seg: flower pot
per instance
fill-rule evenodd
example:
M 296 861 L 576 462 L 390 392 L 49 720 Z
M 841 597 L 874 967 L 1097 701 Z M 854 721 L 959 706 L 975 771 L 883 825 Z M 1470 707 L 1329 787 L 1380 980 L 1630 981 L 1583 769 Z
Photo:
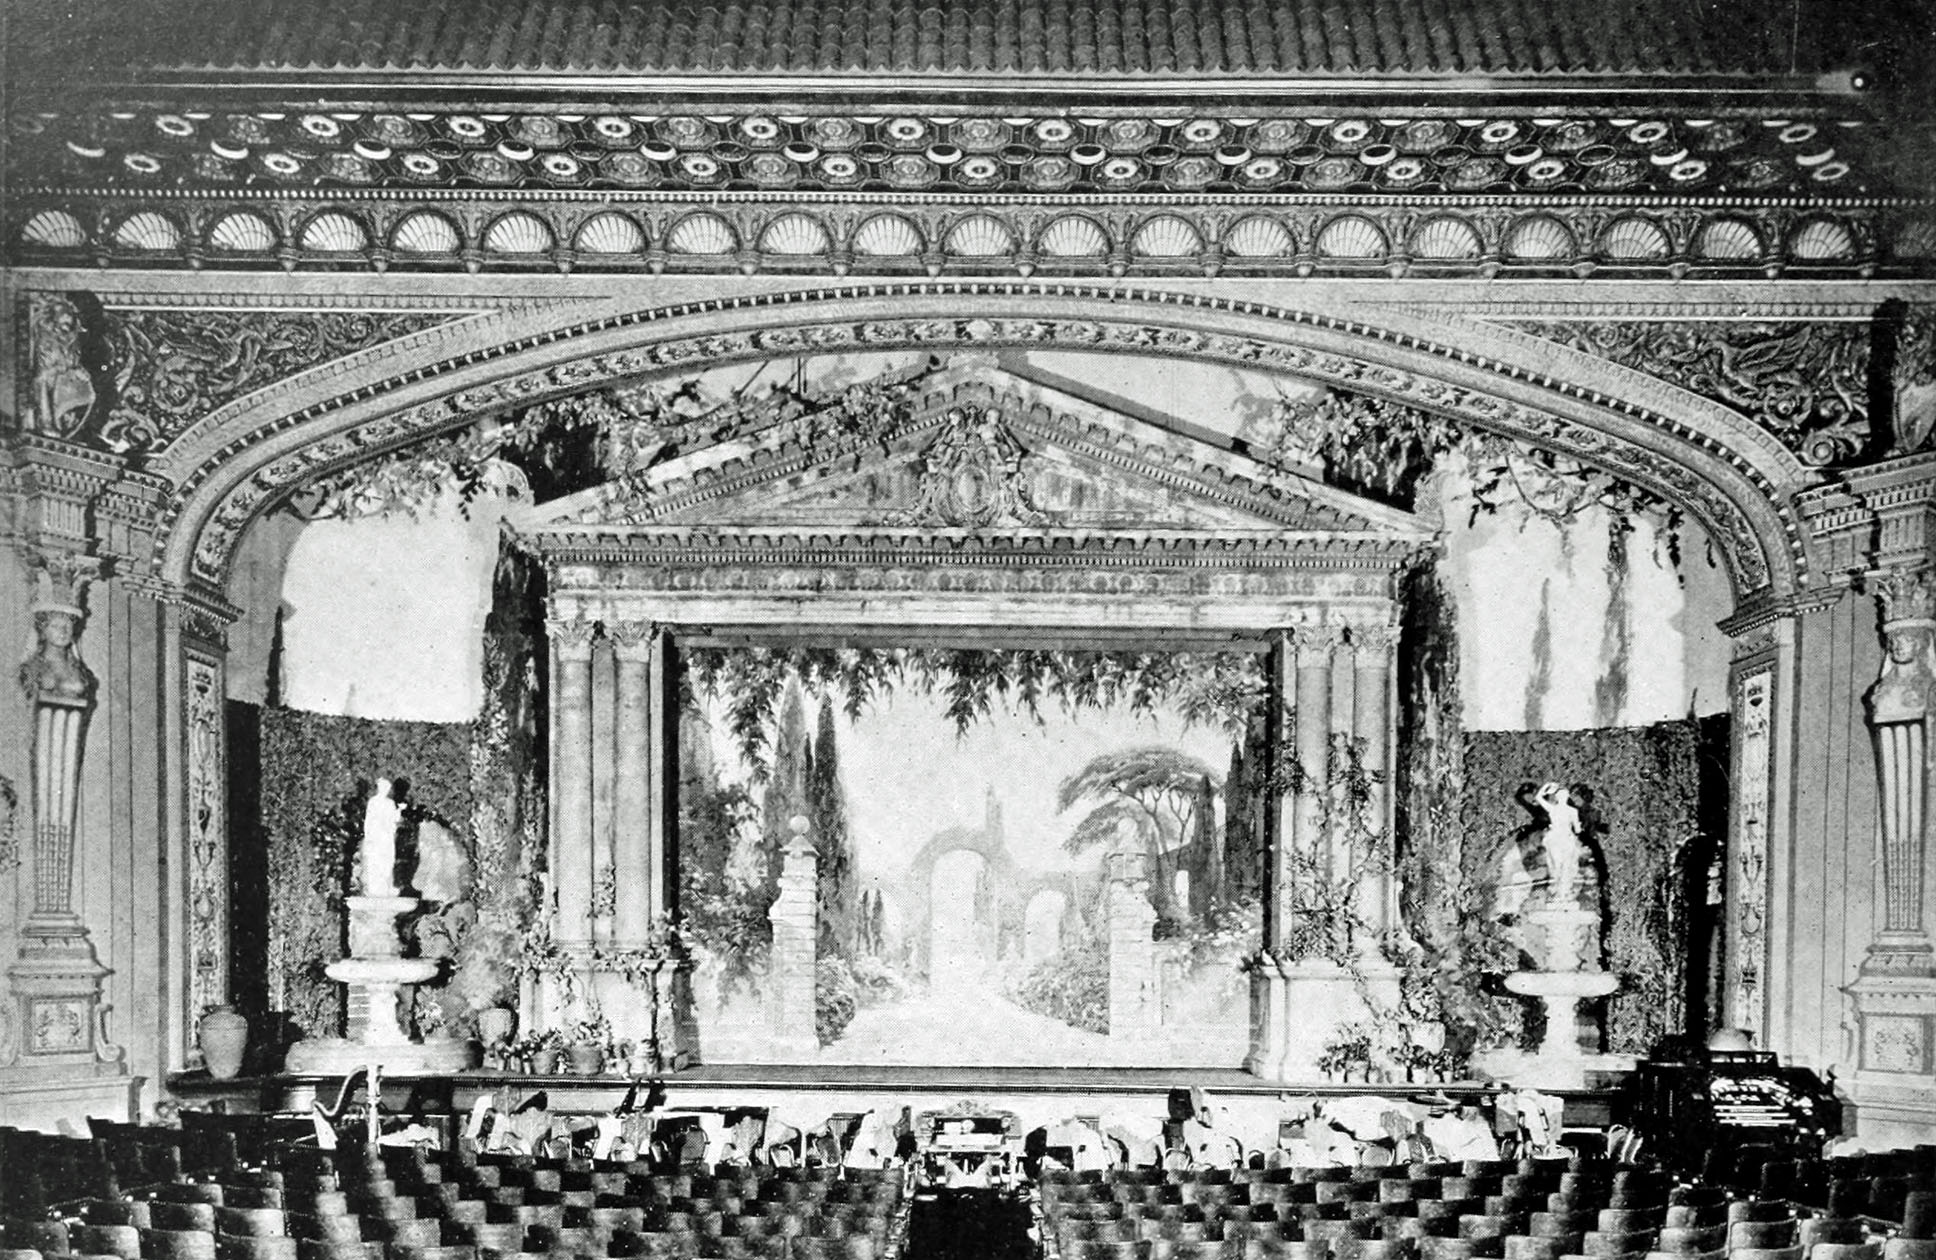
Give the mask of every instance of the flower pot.
M 581 1075 L 596 1075 L 604 1070 L 604 1048 L 595 1044 L 577 1044 L 567 1048 L 567 1052 L 573 1073 Z
M 479 1012 L 477 1018 L 478 1037 L 487 1047 L 510 1039 L 516 1028 L 516 1013 L 503 1007 L 492 1007 Z
M 543 1049 L 531 1052 L 529 1061 L 531 1073 L 537 1075 L 551 1075 L 557 1072 L 560 1055 L 560 1051 L 553 1049 Z
M 249 1026 L 246 1018 L 227 1006 L 218 1006 L 205 1015 L 200 1024 L 198 1041 L 211 1078 L 219 1080 L 233 1079 L 239 1074 L 248 1038 Z

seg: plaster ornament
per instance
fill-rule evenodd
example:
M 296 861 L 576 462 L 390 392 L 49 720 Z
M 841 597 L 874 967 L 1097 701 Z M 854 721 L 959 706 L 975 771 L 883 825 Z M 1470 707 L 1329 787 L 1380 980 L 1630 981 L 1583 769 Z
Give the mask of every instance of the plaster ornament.
M 77 305 L 61 294 L 35 292 L 29 298 L 34 425 L 39 431 L 68 438 L 83 427 L 95 406 L 97 395 L 92 378 L 82 361 L 83 322 Z

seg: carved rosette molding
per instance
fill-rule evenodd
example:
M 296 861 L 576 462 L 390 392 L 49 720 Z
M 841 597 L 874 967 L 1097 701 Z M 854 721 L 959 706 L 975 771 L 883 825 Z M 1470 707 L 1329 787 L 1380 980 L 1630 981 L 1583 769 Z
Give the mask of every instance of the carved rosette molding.
M 1770 666 L 1738 673 L 1733 681 L 1734 785 L 1727 898 L 1729 923 L 1724 986 L 1728 1018 L 1735 1025 L 1758 1033 L 1763 1026 L 1764 1004 L 1763 989 L 1768 972 L 1768 819 L 1770 795 L 1775 670 Z
M 1869 364 L 1871 329 L 1868 321 L 1782 322 L 1721 320 L 1595 321 L 1589 322 L 1511 322 L 1517 329 L 1642 371 L 1738 410 L 1775 435 L 1807 464 L 1820 467 L 1843 463 L 1862 453 L 1869 442 Z
M 228 902 L 229 892 L 223 670 L 219 661 L 192 651 L 184 654 L 187 840 L 188 1013 L 191 1020 L 228 1000 Z
M 1045 346 L 1192 357 L 1285 373 L 1380 396 L 1533 442 L 1627 475 L 1690 509 L 1728 554 L 1736 581 L 1745 594 L 1767 585 L 1771 575 L 1750 520 L 1716 486 L 1668 456 L 1527 405 L 1410 372 L 1284 342 L 1148 324 L 1084 319 L 955 318 L 845 321 L 672 339 L 514 376 L 359 424 L 278 459 L 223 495 L 202 526 L 189 564 L 203 578 L 218 583 L 240 533 L 255 515 L 314 477 L 482 416 L 630 378 L 751 359 L 906 346 Z M 1147 301 L 1268 318 L 1370 337 L 1457 361 L 1475 361 L 1468 352 L 1347 320 L 1249 303 L 1141 290 L 1128 292 L 1038 284 L 1017 290 L 998 284 L 883 286 L 697 304 L 605 320 L 587 330 L 743 307 L 794 305 L 825 300 L 1020 292 L 1036 297 L 1097 298 L 1116 303 Z M 1510 376 L 1600 406 L 1710 452 L 1759 490 L 1783 521 L 1794 566 L 1805 575 L 1807 559 L 1784 495 L 1755 465 L 1705 433 L 1631 399 L 1618 401 L 1562 380 L 1514 370 Z M 257 430 L 256 442 L 383 390 L 374 384 L 351 395 L 303 409 Z M 170 524 L 218 466 L 208 463 L 189 475 L 170 510 Z M 452 361 L 451 366 L 509 354 L 569 334 L 553 332 Z M 424 379 L 439 369 L 427 365 L 406 379 Z

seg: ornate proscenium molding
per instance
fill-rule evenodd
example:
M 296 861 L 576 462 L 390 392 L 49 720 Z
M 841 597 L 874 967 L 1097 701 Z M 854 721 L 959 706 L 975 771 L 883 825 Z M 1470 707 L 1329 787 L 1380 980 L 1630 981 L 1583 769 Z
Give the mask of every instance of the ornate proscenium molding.
M 1657 409 L 1642 377 L 1622 387 L 1617 418 L 1604 427 L 1557 413 L 1582 406 L 1612 407 L 1611 395 L 1550 374 L 1514 371 L 1511 390 L 1495 392 L 1443 379 L 1430 369 L 1404 368 L 1273 337 L 1214 331 L 1217 320 L 1268 318 L 1330 338 L 1354 335 L 1438 357 L 1469 377 L 1472 357 L 1436 342 L 1310 313 L 1200 296 L 1094 290 L 1077 284 L 1029 286 L 1029 301 L 1094 299 L 1119 308 L 1127 301 L 1179 307 L 1176 324 L 1125 318 L 971 316 L 814 319 L 801 308 L 820 300 L 909 302 L 955 296 L 978 305 L 1007 295 L 1001 286 L 945 282 L 924 286 L 875 285 L 730 303 L 738 319 L 768 318 L 761 309 L 785 304 L 789 323 L 662 339 L 485 381 L 414 406 L 349 422 L 331 422 L 331 412 L 364 407 L 382 388 L 374 385 L 279 416 L 247 440 L 260 441 L 299 425 L 319 429 L 319 436 L 210 494 L 202 491 L 217 469 L 209 464 L 187 474 L 170 515 L 189 511 L 194 546 L 176 559 L 160 556 L 170 573 L 176 565 L 219 584 L 236 541 L 250 520 L 304 484 L 387 450 L 509 410 L 604 386 L 726 363 L 868 349 L 1029 347 L 1186 358 L 1282 374 L 1385 398 L 1563 453 L 1618 473 L 1688 510 L 1726 551 L 1732 578 L 1744 595 L 1770 584 L 1772 559 L 1799 571 L 1807 558 L 1792 520 L 1774 528 L 1753 518 L 1715 479 L 1655 445 L 1680 442 L 1784 516 L 1787 502 L 1762 450 L 1741 451 L 1708 429 Z M 723 302 L 602 319 L 596 330 L 608 335 L 631 324 L 728 311 Z M 486 354 L 468 353 L 450 363 L 452 371 L 529 348 L 510 341 Z M 1548 409 L 1506 395 L 1529 387 L 1553 391 L 1557 406 Z M 406 380 L 433 378 L 442 369 L 434 364 L 412 368 Z M 553 344 L 564 334 L 550 332 L 531 346 Z
M 1869 442 L 1869 367 L 1871 328 L 1867 322 L 1618 321 L 1598 320 L 1590 323 L 1516 322 L 1518 329 L 1637 369 L 1738 409 L 1779 438 L 1806 463 L 1819 467 L 1844 463 L 1864 452 Z

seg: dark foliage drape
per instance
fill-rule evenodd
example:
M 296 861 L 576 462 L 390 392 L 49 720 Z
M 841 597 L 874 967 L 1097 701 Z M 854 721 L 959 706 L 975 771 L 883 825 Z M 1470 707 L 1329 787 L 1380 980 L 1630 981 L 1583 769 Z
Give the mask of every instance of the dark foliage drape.
M 1515 797 L 1522 784 L 1549 782 L 1589 785 L 1607 871 L 1607 967 L 1622 978 L 1622 988 L 1607 1004 L 1608 1047 L 1612 1052 L 1642 1054 L 1665 1036 L 1680 1034 L 1688 1025 L 1690 938 L 1700 913 L 1698 889 L 1692 899 L 1684 873 L 1690 848 L 1707 845 L 1702 808 L 1703 739 L 1716 739 L 1716 726 L 1687 719 L 1644 727 L 1576 731 L 1470 732 L 1464 737 L 1464 876 L 1475 887 L 1495 881 L 1504 851 L 1533 819 Z
M 412 823 L 427 814 L 462 834 L 472 807 L 470 760 L 473 724 L 375 721 L 269 708 L 261 713 L 259 806 L 269 902 L 266 948 L 266 1000 L 271 1009 L 285 1013 L 295 1035 L 335 1035 L 341 1031 L 342 989 L 323 974 L 323 967 L 342 956 L 345 945 L 343 898 L 348 889 L 347 860 L 360 836 L 364 800 L 377 777 L 405 782 L 405 826 L 399 836 L 400 860 L 411 861 Z

